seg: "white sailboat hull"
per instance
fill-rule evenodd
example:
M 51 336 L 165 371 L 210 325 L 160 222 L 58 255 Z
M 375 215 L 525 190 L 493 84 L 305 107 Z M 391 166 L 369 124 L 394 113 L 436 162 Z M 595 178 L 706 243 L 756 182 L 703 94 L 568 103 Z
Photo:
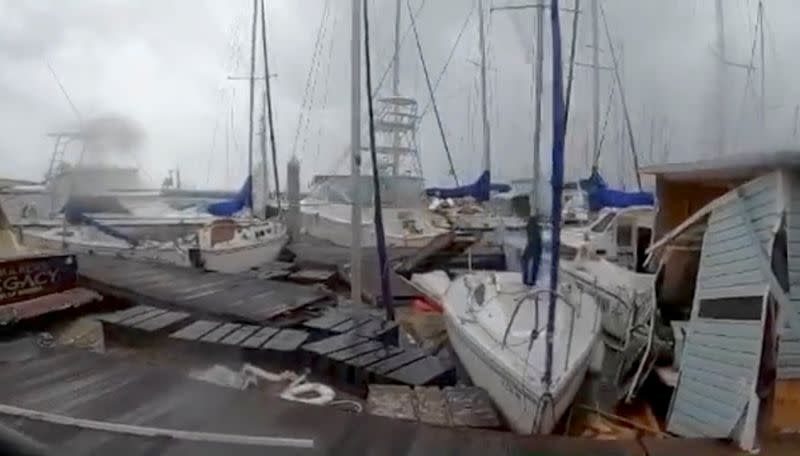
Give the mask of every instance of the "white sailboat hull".
M 513 431 L 520 434 L 549 434 L 557 422 L 550 415 L 548 409 L 540 426 L 536 426 L 536 415 L 540 406 L 541 396 L 521 389 L 509 381 L 508 373 L 498 366 L 493 354 L 481 348 L 462 331 L 452 319 L 448 318 L 446 324 L 451 345 L 475 385 L 485 389 L 494 402 Z M 554 400 L 554 416 L 561 418 L 574 399 L 581 385 L 589 366 L 589 358 L 587 357 L 569 380 L 564 389 Z
M 206 250 L 201 250 L 201 256 L 203 260 L 205 269 L 213 271 L 231 273 L 239 273 L 276 260 L 289 237 L 285 235 L 280 237 L 271 239 L 266 242 L 243 246 Z
M 591 355 L 598 339 L 600 311 L 591 297 L 583 294 L 578 297 L 576 288 L 568 291 L 569 306 L 560 299 L 556 309 L 556 325 L 554 335 L 551 384 L 547 387 L 542 380 L 546 367 L 546 338 L 544 332 L 549 299 L 542 293 L 538 302 L 529 295 L 543 291 L 523 286 L 519 274 L 478 272 L 453 280 L 443 300 L 447 331 L 453 348 L 474 384 L 486 390 L 511 428 L 519 434 L 550 433 L 573 400 L 582 383 L 591 361 Z M 522 298 L 524 302 L 515 318 L 511 319 L 516 303 Z M 538 333 L 531 344 L 530 336 L 533 331 Z M 470 281 L 480 285 L 476 288 L 466 283 Z M 513 324 L 505 335 L 510 320 Z M 484 291 L 477 291 L 482 285 Z

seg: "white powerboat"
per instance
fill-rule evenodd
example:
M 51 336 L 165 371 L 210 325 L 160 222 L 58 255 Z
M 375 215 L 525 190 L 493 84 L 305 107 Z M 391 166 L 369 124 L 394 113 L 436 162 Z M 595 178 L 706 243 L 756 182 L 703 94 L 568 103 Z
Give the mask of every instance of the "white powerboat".
M 407 176 L 381 176 L 381 196 L 383 203 L 383 221 L 387 245 L 391 247 L 422 247 L 439 235 L 448 231 L 447 221 L 441 216 L 428 211 L 421 201 L 424 197 L 422 178 Z M 301 211 L 304 230 L 313 237 L 326 240 L 341 246 L 350 246 L 352 234 L 351 221 L 351 206 L 354 202 L 352 196 L 352 177 L 344 175 L 316 176 L 309 196 L 301 201 Z M 362 207 L 362 247 L 374 247 L 376 243 L 372 206 L 373 197 L 371 176 L 360 176 L 359 203 Z

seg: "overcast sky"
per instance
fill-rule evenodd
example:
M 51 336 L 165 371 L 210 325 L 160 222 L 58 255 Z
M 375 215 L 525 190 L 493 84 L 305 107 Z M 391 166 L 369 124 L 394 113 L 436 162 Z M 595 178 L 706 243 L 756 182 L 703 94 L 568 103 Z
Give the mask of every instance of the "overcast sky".
M 248 83 L 226 78 L 248 74 L 251 0 L 0 0 L 0 176 L 41 180 L 53 149 L 47 132 L 74 129 L 78 121 L 47 66 L 51 65 L 83 118 L 119 114 L 140 126 L 145 136 L 135 160 L 145 176 L 157 185 L 169 168 L 180 167 L 186 183 L 195 187 L 238 187 L 247 169 Z M 641 162 L 682 160 L 715 153 L 716 88 L 720 85 L 713 51 L 716 38 L 714 0 L 604 0 L 603 4 L 616 50 L 621 53 L 622 75 Z M 304 180 L 315 174 L 346 170 L 344 154 L 349 142 L 349 64 L 350 0 L 267 0 L 268 38 L 273 85 L 277 146 L 282 166 L 293 152 L 301 158 Z M 468 16 L 466 28 L 436 94 L 447 139 L 461 180 L 471 180 L 479 173 L 481 151 L 477 86 L 478 32 L 475 0 L 410 0 L 413 11 L 421 8 L 417 25 L 431 78 L 437 78 Z M 747 70 L 731 67 L 724 71 L 730 152 L 794 144 L 795 107 L 800 101 L 800 90 L 791 78 L 798 68 L 793 50 L 800 38 L 800 30 L 794 22 L 800 15 L 800 3 L 795 0 L 767 0 L 765 28 L 767 131 L 762 130 L 755 114 L 760 92 L 760 68 L 756 69 L 746 93 Z M 531 63 L 534 11 L 495 11 L 488 16 L 490 121 L 492 128 L 493 173 L 503 180 L 531 176 L 532 138 Z M 591 72 L 586 67 L 576 67 L 567 148 L 568 171 L 574 178 L 587 172 L 591 133 Z M 744 64 L 750 62 L 758 2 L 754 0 L 724 0 L 727 59 Z M 620 143 L 621 127 L 618 90 L 612 102 L 601 159 L 601 167 L 611 182 L 633 183 L 630 151 Z M 381 78 L 391 57 L 395 0 L 371 0 L 375 84 Z M 419 136 L 423 172 L 429 183 L 448 184 L 446 155 L 431 111 L 422 120 Z M 401 93 L 416 97 L 423 108 L 429 99 L 413 35 L 407 34 L 401 53 Z M 583 0 L 579 17 L 577 62 L 591 62 L 589 0 Z M 542 149 L 546 169 L 550 152 L 550 68 L 547 52 Z M 565 61 L 572 32 L 572 13 L 561 14 Z M 602 72 L 601 111 L 605 114 L 612 80 L 611 72 Z M 611 66 L 609 46 L 601 23 L 601 64 Z M 410 26 L 406 0 L 402 0 L 402 36 Z M 486 0 L 487 5 L 521 4 L 522 0 Z M 69 150 L 68 158 L 77 159 L 77 150 Z M 550 47 L 548 24 L 545 47 Z M 560 2 L 570 8 L 574 1 Z

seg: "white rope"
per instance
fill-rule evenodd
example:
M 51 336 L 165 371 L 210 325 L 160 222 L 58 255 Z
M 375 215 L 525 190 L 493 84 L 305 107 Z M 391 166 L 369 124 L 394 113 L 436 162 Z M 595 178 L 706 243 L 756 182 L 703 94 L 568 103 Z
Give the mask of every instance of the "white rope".
M 163 428 L 131 425 L 84 419 L 31 410 L 4 404 L 0 404 L 0 414 L 13 416 L 56 424 L 106 432 L 147 437 L 167 437 L 179 440 L 271 447 L 313 448 L 315 442 L 311 439 L 303 439 L 246 435 L 187 431 Z

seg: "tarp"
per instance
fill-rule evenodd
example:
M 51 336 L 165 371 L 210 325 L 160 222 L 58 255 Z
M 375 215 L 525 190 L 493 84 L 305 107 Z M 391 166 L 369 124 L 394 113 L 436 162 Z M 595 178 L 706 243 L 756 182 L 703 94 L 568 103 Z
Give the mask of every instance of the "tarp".
M 207 210 L 211 215 L 223 217 L 227 217 L 231 216 L 245 208 L 252 208 L 252 179 L 249 175 L 243 186 L 233 199 L 222 201 L 208 205 Z
M 426 193 L 428 197 L 449 198 L 457 198 L 472 197 L 478 201 L 488 201 L 490 197 L 491 192 L 505 193 L 511 191 L 511 186 L 507 184 L 492 184 L 489 170 L 483 172 L 479 178 L 472 184 L 450 188 L 442 188 L 436 187 L 425 189 Z
M 589 208 L 592 211 L 597 211 L 605 207 L 620 208 L 642 205 L 654 205 L 654 199 L 653 194 L 648 192 L 629 192 L 611 189 L 600 174 L 595 171 L 590 177 L 581 181 L 581 187 L 587 192 Z

